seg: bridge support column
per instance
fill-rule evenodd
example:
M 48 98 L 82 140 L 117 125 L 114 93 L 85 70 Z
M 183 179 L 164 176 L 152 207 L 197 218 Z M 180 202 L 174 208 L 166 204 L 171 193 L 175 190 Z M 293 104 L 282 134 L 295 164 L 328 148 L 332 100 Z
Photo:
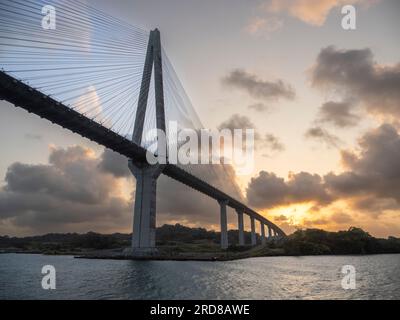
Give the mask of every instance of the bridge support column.
M 239 244 L 240 246 L 244 246 L 245 245 L 244 230 L 243 212 L 239 210 L 236 210 L 238 215 L 238 224 L 239 240 Z
M 271 239 L 272 237 L 272 230 L 271 226 L 268 226 L 268 239 Z
M 261 241 L 262 245 L 265 245 L 266 243 L 265 230 L 265 226 L 263 222 L 260 222 L 261 234 Z
M 162 172 L 164 167 L 159 165 L 151 166 L 144 164 L 137 164 L 132 161 L 129 161 L 129 168 L 136 179 L 136 190 L 134 210 L 133 232 L 132 245 L 133 253 L 150 253 L 155 250 L 156 236 L 156 194 L 157 180 Z
M 251 243 L 253 246 L 257 245 L 257 242 L 255 230 L 255 218 L 251 216 Z
M 220 211 L 221 239 L 221 248 L 223 249 L 227 249 L 229 245 L 228 243 L 228 239 L 227 220 L 227 201 L 221 201 L 219 202 L 220 206 Z

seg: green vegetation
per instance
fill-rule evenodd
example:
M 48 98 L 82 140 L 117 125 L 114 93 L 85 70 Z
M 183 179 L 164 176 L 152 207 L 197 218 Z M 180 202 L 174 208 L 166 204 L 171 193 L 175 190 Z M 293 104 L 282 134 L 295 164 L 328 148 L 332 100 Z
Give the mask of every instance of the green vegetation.
M 299 230 L 284 239 L 269 240 L 266 245 L 254 247 L 246 246 L 238 246 L 238 230 L 229 231 L 228 235 L 231 245 L 227 251 L 221 250 L 219 246 L 219 233 L 200 228 L 189 228 L 178 224 L 176 225 L 165 225 L 157 229 L 157 246 L 162 249 L 164 256 L 177 257 L 188 257 L 206 259 L 233 259 L 262 256 L 293 255 L 330 255 L 363 254 L 400 253 L 400 239 L 392 237 L 385 239 L 376 239 L 361 229 L 352 227 L 347 231 L 331 232 L 315 229 Z M 131 235 L 127 234 L 121 234 L 103 235 L 91 232 L 86 234 L 51 234 L 40 236 L 20 238 L 0 237 L 0 252 L 28 252 L 50 254 L 75 254 L 80 255 L 92 252 L 121 252 L 123 248 L 130 247 Z M 245 232 L 246 243 L 250 243 L 250 232 Z
M 369 254 L 392 253 L 400 253 L 400 239 L 392 237 L 385 239 L 374 238 L 368 233 L 359 228 L 352 227 L 347 231 L 331 232 L 315 229 L 299 230 L 292 234 L 287 239 L 282 245 L 287 255 L 317 255 L 330 254 L 334 255 L 355 254 Z
M 51 254 L 78 254 L 82 252 L 94 250 L 114 249 L 129 246 L 130 236 L 121 234 L 103 235 L 91 232 L 84 234 L 78 234 L 74 233 L 64 234 L 49 234 L 41 236 L 37 236 L 21 238 L 11 237 L 6 236 L 2 237 L 0 235 L 0 250 L 15 252 L 25 252 Z

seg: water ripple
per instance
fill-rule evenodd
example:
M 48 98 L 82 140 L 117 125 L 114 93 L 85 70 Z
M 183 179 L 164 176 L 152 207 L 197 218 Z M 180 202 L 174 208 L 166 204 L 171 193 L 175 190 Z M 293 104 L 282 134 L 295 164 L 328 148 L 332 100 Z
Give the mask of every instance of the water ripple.
M 181 262 L 163 261 L 155 262 L 137 261 L 81 260 L 66 256 L 56 256 L 1 254 L 0 259 L 0 299 L 215 299 L 400 299 L 400 255 L 352 256 L 290 257 L 278 257 L 258 258 L 227 262 Z M 48 264 L 54 265 L 57 271 L 57 290 L 47 292 L 41 288 L 41 267 Z M 344 290 L 341 286 L 341 267 L 348 264 L 353 265 L 357 271 L 356 279 L 357 286 L 356 290 Z

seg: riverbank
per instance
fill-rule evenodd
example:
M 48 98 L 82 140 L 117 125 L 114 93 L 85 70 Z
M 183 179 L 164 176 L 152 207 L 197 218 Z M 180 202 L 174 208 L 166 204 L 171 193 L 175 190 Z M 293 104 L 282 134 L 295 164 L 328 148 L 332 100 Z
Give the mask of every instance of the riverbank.
M 270 249 L 271 242 L 267 245 L 261 245 L 253 247 L 248 246 L 242 247 L 231 248 L 227 250 L 222 250 L 215 246 L 214 246 L 208 250 L 199 250 L 197 246 L 183 248 L 181 247 L 160 247 L 151 253 L 146 254 L 140 253 L 134 254 L 130 249 L 108 250 L 92 252 L 76 256 L 75 258 L 82 259 L 101 259 L 124 260 L 144 260 L 167 261 L 228 261 L 244 259 L 255 257 L 280 256 L 284 256 L 285 254 L 284 250 L 280 248 Z
M 217 244 L 200 242 L 189 244 L 180 244 L 172 246 L 160 246 L 150 254 L 133 254 L 129 248 L 97 249 L 56 250 L 26 250 L 14 248 L 7 248 L 2 250 L 1 253 L 25 254 L 40 254 L 50 256 L 73 256 L 78 259 L 87 259 L 134 260 L 176 261 L 226 261 L 244 259 L 253 257 L 282 256 L 286 255 L 282 248 L 270 248 L 270 246 L 274 247 L 278 244 L 276 239 L 274 243 L 271 241 L 266 245 L 236 247 L 236 246 L 231 247 L 227 250 L 221 250 Z
M 0 254 L 31 254 L 49 256 L 72 256 L 76 259 L 91 260 L 116 260 L 149 261 L 214 261 L 214 262 L 242 260 L 252 258 L 275 257 L 296 257 L 319 256 L 356 256 L 383 255 L 388 253 L 377 253 L 371 254 L 367 253 L 351 254 L 290 254 L 281 248 L 270 249 L 271 243 L 264 245 L 259 245 L 255 247 L 243 247 L 242 251 L 222 250 L 217 249 L 207 252 L 205 251 L 199 252 L 195 250 L 191 251 L 177 252 L 176 248 L 161 247 L 150 255 L 134 255 L 125 253 L 130 248 L 123 248 L 104 250 L 87 250 L 84 252 L 48 252 L 15 250 L 11 249 L 0 252 Z M 392 254 L 400 254 L 399 252 Z
M 358 228 L 351 228 L 347 231 L 331 232 L 315 229 L 299 230 L 285 238 L 267 240 L 267 245 L 249 246 L 237 246 L 238 240 L 238 230 L 232 230 L 228 231 L 228 239 L 231 246 L 226 250 L 221 250 L 219 243 L 220 236 L 218 232 L 195 228 L 188 228 L 180 225 L 170 226 L 166 225 L 157 229 L 157 250 L 150 255 L 128 253 L 126 249 L 131 245 L 131 235 L 125 234 L 102 235 L 94 233 L 80 234 L 50 234 L 42 236 L 20 238 L 0 237 L 0 252 L 19 253 L 37 253 L 47 255 L 70 255 L 83 259 L 93 259 L 175 260 L 222 261 L 244 259 L 254 257 L 281 256 L 345 255 L 359 255 L 400 253 L 400 239 L 393 237 L 385 239 L 374 238 L 366 232 Z M 245 232 L 245 243 L 249 244 L 251 240 L 251 233 Z M 260 235 L 256 235 L 257 243 L 261 243 Z

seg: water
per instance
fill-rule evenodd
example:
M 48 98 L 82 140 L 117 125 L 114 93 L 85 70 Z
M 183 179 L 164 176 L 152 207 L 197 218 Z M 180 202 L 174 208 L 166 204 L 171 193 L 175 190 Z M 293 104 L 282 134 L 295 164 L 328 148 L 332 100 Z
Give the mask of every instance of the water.
M 400 299 L 400 255 L 346 256 L 292 257 L 268 257 L 226 262 L 121 261 L 103 260 L 82 260 L 67 256 L 57 256 L 0 254 L 0 299 Z M 45 265 L 53 265 L 57 272 L 57 290 L 46 291 L 41 288 L 41 268 Z M 341 286 L 342 275 L 341 269 L 343 265 L 352 265 L 357 269 L 355 290 L 344 290 Z

